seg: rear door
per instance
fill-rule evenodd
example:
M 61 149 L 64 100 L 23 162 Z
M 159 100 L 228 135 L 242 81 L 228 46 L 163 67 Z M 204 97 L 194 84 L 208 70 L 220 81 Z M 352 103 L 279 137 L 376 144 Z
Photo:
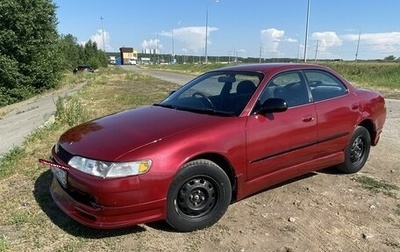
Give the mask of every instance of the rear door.
M 353 131 L 359 115 L 359 106 L 357 98 L 352 94 L 349 93 L 347 88 L 339 79 L 329 72 L 321 70 L 305 70 L 304 73 L 311 91 L 313 101 L 317 110 L 318 130 L 318 156 L 325 156 L 335 153 L 344 149 Z

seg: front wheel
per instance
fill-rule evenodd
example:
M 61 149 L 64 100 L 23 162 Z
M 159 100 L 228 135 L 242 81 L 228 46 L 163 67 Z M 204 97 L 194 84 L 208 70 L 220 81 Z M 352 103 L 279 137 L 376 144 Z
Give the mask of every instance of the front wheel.
M 178 172 L 173 181 L 168 192 L 167 201 L 167 221 L 175 230 L 186 232 L 201 229 L 215 224 L 223 215 L 230 204 L 232 193 L 230 180 L 225 172 L 216 164 L 208 160 L 200 159 L 188 163 Z
M 345 150 L 345 162 L 337 166 L 339 170 L 345 173 L 354 173 L 360 171 L 366 162 L 368 158 L 370 150 L 371 144 L 371 140 L 370 135 L 368 131 L 365 127 L 359 126 L 355 129 L 352 137 L 349 142 Z

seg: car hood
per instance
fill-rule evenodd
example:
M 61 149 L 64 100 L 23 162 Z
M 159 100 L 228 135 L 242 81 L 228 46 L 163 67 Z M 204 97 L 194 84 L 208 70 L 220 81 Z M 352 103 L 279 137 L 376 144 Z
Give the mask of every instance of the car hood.
M 97 119 L 74 127 L 65 132 L 60 138 L 59 143 L 61 147 L 72 155 L 77 155 L 90 158 L 107 161 L 114 161 L 123 155 L 133 150 L 159 141 L 167 137 L 187 131 L 197 127 L 202 127 L 217 120 L 221 117 L 207 115 L 155 106 L 148 106 L 124 111 Z

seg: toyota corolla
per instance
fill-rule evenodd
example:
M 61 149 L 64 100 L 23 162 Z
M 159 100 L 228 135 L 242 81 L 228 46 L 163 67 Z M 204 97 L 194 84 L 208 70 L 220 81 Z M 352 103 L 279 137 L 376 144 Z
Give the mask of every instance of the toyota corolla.
M 56 203 L 66 214 L 86 226 L 105 229 L 125 227 L 164 219 L 175 229 L 181 231 L 191 231 L 211 226 L 223 216 L 232 201 L 236 201 L 283 181 L 314 171 L 334 166 L 341 173 L 357 173 L 364 165 L 369 155 L 370 148 L 378 143 L 386 117 L 385 99 L 377 92 L 356 88 L 333 70 L 317 65 L 289 64 L 252 64 L 227 67 L 204 73 L 172 93 L 160 103 L 124 111 L 87 122 L 70 129 L 63 134 L 53 148 L 51 160 L 39 160 L 44 164 L 49 165 L 54 175 L 50 189 L 52 197 Z

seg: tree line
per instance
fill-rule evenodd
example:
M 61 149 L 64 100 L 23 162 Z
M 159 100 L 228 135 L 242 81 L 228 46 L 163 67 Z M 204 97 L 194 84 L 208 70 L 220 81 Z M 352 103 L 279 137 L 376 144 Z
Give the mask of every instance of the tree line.
M 106 66 L 108 61 L 105 52 L 99 50 L 95 42 L 89 41 L 85 45 L 80 44 L 74 36 L 70 35 L 60 35 L 57 30 L 56 5 L 50 0 L 37 0 L 33 1 L 23 0 L 1 0 L 0 5 L 0 106 L 3 106 L 24 100 L 49 89 L 56 88 L 59 84 L 63 72 L 67 70 L 72 72 L 73 68 L 80 64 L 87 64 L 95 68 Z

